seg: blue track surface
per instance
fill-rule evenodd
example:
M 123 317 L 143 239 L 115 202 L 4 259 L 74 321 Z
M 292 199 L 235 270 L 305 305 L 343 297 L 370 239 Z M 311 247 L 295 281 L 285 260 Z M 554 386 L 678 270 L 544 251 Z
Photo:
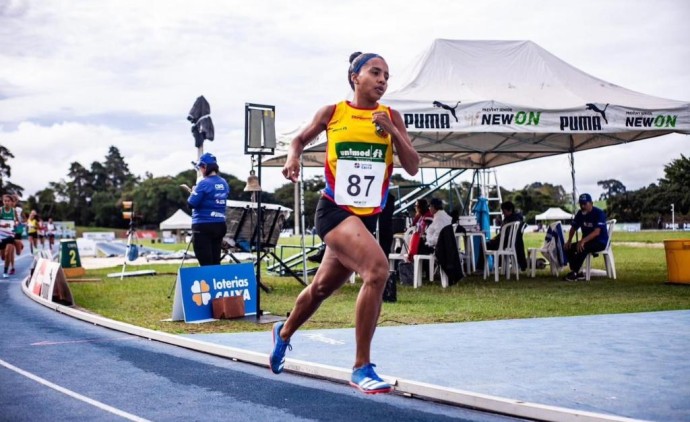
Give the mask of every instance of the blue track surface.
M 689 421 L 690 414 L 690 361 L 684 357 L 690 349 L 690 311 L 665 312 L 495 321 L 413 326 L 379 327 L 374 340 L 372 358 L 381 374 L 453 388 L 536 403 L 640 419 L 663 421 Z M 345 368 L 351 367 L 354 356 L 354 329 L 349 329 L 298 331 L 292 340 L 293 349 L 286 357 Z M 189 336 L 197 339 L 249 350 L 268 353 L 272 345 L 271 332 L 222 334 L 199 334 Z

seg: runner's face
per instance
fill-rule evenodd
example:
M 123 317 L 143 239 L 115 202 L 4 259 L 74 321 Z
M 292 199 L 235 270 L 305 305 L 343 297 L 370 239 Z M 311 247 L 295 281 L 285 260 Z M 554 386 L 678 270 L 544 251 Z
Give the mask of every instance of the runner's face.
M 377 100 L 383 96 L 387 89 L 387 84 L 389 77 L 388 67 L 385 61 L 381 58 L 376 57 L 370 60 L 364 65 L 359 74 L 355 76 L 356 80 L 356 90 Z
M 6 207 L 10 207 L 12 205 L 12 201 L 11 199 L 7 197 L 3 197 L 3 205 Z

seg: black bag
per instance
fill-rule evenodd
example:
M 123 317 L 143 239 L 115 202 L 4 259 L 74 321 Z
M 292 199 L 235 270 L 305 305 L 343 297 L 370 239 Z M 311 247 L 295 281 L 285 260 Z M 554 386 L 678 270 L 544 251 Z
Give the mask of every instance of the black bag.
M 383 302 L 397 302 L 397 289 L 398 275 L 397 271 L 390 271 L 383 293 Z
M 405 285 L 412 286 L 414 279 L 414 267 L 413 263 L 401 262 L 398 266 L 398 274 L 401 285 Z

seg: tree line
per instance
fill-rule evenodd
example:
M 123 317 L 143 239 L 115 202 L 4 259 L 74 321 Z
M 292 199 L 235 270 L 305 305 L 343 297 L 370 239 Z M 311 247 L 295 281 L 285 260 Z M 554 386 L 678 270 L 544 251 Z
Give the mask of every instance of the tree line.
M 51 217 L 57 221 L 73 221 L 79 226 L 125 228 L 130 222 L 122 218 L 122 201 L 134 201 L 137 225 L 156 230 L 160 222 L 166 219 L 179 209 L 191 212 L 187 204 L 188 193 L 180 188 L 180 184 L 193 184 L 197 176 L 193 169 L 183 171 L 174 176 L 153 177 L 148 171 L 143 177 L 133 175 L 116 146 L 110 146 L 103 161 L 94 161 L 87 167 L 76 161 L 70 164 L 65 179 L 55 182 L 49 182 L 47 187 L 22 200 L 24 211 L 35 210 L 44 218 Z M 641 222 L 643 228 L 656 228 L 661 220 L 670 222 L 670 204 L 674 204 L 677 222 L 690 221 L 690 159 L 682 155 L 664 167 L 664 177 L 646 187 L 629 192 L 622 183 L 614 178 L 597 182 L 603 191 L 599 199 L 605 202 L 608 216 L 622 222 Z M 523 214 L 527 222 L 533 223 L 536 215 L 551 207 L 560 207 L 571 212 L 573 206 L 571 196 L 562 186 L 541 182 L 535 182 L 520 189 L 512 190 L 500 189 L 503 201 L 511 200 Z M 304 195 L 306 227 L 312 227 L 315 208 L 325 183 L 321 175 L 305 180 Z M 11 182 L 11 161 L 15 156 L 5 147 L 0 145 L 0 192 L 23 196 L 24 188 Z M 463 208 L 470 196 L 471 183 L 463 182 L 448 189 L 437 190 L 434 196 L 444 199 L 462 214 L 467 213 Z M 262 201 L 294 208 L 294 184 L 287 182 L 271 193 L 262 192 Z M 243 191 L 246 181 L 221 171 L 220 176 L 225 178 L 231 189 L 229 199 L 248 202 L 252 194 Z M 398 174 L 392 176 L 392 183 L 398 187 L 395 191 L 402 196 L 419 187 L 420 181 L 406 179 Z

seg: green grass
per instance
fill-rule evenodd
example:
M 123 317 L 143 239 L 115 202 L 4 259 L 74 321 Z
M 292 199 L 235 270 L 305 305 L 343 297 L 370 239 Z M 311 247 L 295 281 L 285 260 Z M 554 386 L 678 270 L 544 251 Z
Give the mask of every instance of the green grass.
M 384 305 L 379 325 L 419 324 L 523 318 L 548 317 L 690 309 L 690 285 L 665 284 L 667 277 L 664 249 L 643 244 L 652 241 L 657 243 L 666 238 L 685 238 L 669 232 L 616 233 L 614 249 L 618 279 L 594 278 L 589 282 L 567 282 L 551 277 L 547 270 L 538 271 L 534 280 L 523 275 L 519 281 L 501 279 L 497 284 L 491 279 L 484 280 L 478 276 L 468 277 L 455 286 L 443 290 L 438 283 L 428 283 L 418 289 L 398 285 L 398 302 Z M 157 330 L 173 333 L 212 333 L 269 330 L 267 326 L 236 320 L 196 324 L 162 321 L 171 317 L 173 300 L 168 298 L 179 266 L 175 264 L 156 264 L 138 267 L 136 269 L 154 269 L 159 273 L 155 276 L 118 279 L 106 278 L 106 274 L 119 271 L 119 267 L 88 271 L 84 278 L 102 278 L 100 282 L 69 283 L 77 306 L 109 318 Z M 356 285 L 348 284 L 326 301 L 304 328 L 337 328 L 354 326 L 354 305 L 360 285 L 359 279 Z M 303 286 L 291 277 L 278 277 L 262 271 L 262 281 L 274 290 L 269 294 L 261 292 L 261 308 L 273 314 L 285 315 L 292 307 Z M 540 246 L 544 233 L 527 233 L 525 239 L 527 247 Z M 595 268 L 603 268 L 603 259 L 594 259 Z M 639 245 L 624 243 L 616 245 L 617 241 L 638 243 Z M 290 238 L 285 243 L 291 243 L 300 238 Z

